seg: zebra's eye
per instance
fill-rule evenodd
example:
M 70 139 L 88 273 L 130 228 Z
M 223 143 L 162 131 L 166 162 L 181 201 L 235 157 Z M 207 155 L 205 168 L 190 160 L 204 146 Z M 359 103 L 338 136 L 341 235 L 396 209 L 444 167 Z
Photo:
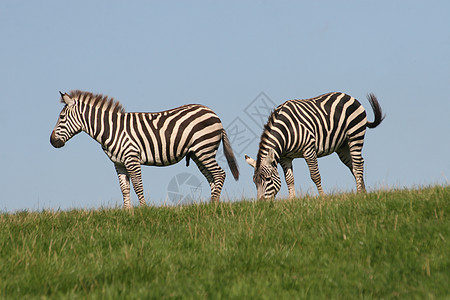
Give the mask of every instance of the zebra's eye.
M 61 121 L 63 118 L 64 120 L 65 114 L 61 114 L 60 117 Z

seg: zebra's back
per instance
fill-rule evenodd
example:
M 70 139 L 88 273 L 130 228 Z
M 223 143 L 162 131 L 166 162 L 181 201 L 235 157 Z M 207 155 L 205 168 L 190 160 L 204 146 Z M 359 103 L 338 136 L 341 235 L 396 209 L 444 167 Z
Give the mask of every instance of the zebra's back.
M 343 93 L 335 92 L 322 95 L 311 99 L 295 100 L 289 100 L 279 106 L 274 112 L 279 120 L 284 123 L 285 131 L 284 151 L 286 156 L 297 157 L 302 157 L 303 147 L 307 146 L 310 147 L 313 142 L 318 157 L 325 156 L 335 151 L 340 147 L 349 136 L 356 138 L 361 135 L 363 140 L 367 122 L 365 109 L 361 105 L 355 98 Z
M 131 141 L 139 151 L 141 164 L 159 166 L 165 166 L 175 164 L 181 160 L 191 151 L 212 151 L 216 151 L 221 138 L 222 126 L 220 119 L 212 110 L 205 106 L 196 104 L 189 104 L 166 111 L 149 113 L 141 112 L 125 113 L 126 133 L 130 137 Z

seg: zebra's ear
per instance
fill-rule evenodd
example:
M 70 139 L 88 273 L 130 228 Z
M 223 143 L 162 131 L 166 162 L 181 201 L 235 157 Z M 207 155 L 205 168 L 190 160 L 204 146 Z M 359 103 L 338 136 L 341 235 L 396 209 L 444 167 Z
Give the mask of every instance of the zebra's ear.
M 271 148 L 268 153 L 266 157 L 264 158 L 263 163 L 266 165 L 271 165 L 275 160 L 275 151 Z
M 62 94 L 60 91 L 62 101 L 69 106 L 74 104 L 75 101 L 66 93 Z
M 248 155 L 245 154 L 245 159 L 248 164 L 254 168 L 256 168 L 256 161 L 248 156 Z

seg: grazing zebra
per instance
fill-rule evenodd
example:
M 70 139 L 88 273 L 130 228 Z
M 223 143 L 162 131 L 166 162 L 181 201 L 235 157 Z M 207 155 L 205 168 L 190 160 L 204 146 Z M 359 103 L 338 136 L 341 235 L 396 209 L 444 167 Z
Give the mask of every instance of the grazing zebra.
M 81 131 L 85 132 L 101 144 L 103 150 L 115 165 L 122 193 L 125 208 L 130 208 L 130 178 L 141 205 L 145 205 L 141 172 L 141 165 L 166 166 L 174 164 L 186 157 L 187 167 L 191 158 L 196 164 L 211 186 L 211 201 L 218 201 L 225 178 L 225 172 L 218 164 L 215 158 L 221 139 L 223 143 L 224 153 L 233 176 L 237 181 L 239 176 L 238 167 L 226 133 L 218 116 L 210 108 L 196 104 L 190 104 L 162 112 L 148 113 L 138 112 L 126 113 L 120 103 L 106 96 L 76 90 L 66 94 L 61 94 L 61 102 L 65 104 L 50 138 L 51 144 L 57 148 L 62 147 L 68 140 Z
M 379 104 L 374 94 L 368 94 L 367 98 L 374 111 L 375 118 L 374 122 L 368 122 L 366 118 L 366 112 L 360 103 L 355 98 L 343 93 L 335 92 L 322 95 L 314 98 L 303 100 L 290 100 L 278 106 L 269 117 L 262 134 L 256 161 L 245 154 L 246 161 L 254 168 L 254 175 L 253 180 L 256 185 L 258 199 L 275 197 L 281 187 L 281 180 L 277 170 L 278 162 L 282 166 L 289 192 L 289 198 L 295 197 L 295 193 L 292 160 L 296 158 L 303 157 L 308 165 L 311 178 L 317 187 L 319 194 L 324 194 L 321 184 L 320 174 L 318 168 L 317 158 L 336 152 L 341 160 L 350 170 L 355 178 L 358 192 L 366 192 L 363 177 L 363 165 L 364 161 L 361 155 L 366 128 L 376 128 L 384 118 Z

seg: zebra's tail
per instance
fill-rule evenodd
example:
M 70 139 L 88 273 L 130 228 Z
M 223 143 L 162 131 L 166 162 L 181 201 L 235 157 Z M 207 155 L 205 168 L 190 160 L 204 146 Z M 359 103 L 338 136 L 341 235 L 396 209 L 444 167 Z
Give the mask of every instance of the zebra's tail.
M 375 120 L 372 122 L 367 122 L 366 126 L 369 128 L 374 128 L 378 126 L 383 120 L 385 117 L 382 112 L 381 107 L 376 97 L 373 93 L 369 93 L 367 96 L 367 98 L 374 112 Z
M 222 138 L 224 154 L 226 158 L 227 162 L 235 180 L 239 180 L 239 171 L 237 163 L 233 152 L 227 135 L 225 129 L 222 129 Z

